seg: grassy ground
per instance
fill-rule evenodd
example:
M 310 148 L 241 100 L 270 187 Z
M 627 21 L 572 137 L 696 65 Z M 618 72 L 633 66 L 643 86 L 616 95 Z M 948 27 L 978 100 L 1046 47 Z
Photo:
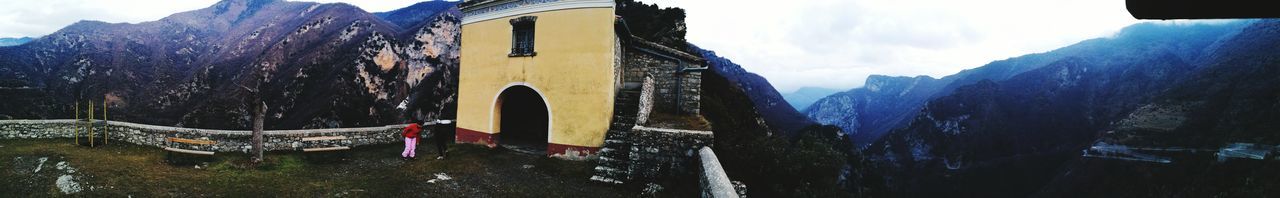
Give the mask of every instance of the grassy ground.
M 564 161 L 504 150 L 454 144 L 447 160 L 434 160 L 434 148 L 426 144 L 420 146 L 418 159 L 407 161 L 398 157 L 402 147 L 395 145 L 357 147 L 335 162 L 316 162 L 316 155 L 293 152 L 269 153 L 267 162 L 257 167 L 247 166 L 247 155 L 240 153 L 219 153 L 210 163 L 194 165 L 171 165 L 165 161 L 165 152 L 159 148 L 120 144 L 92 148 L 73 145 L 69 139 L 46 140 L 0 140 L 0 195 L 18 197 L 40 196 L 183 197 L 229 196 L 234 197 L 331 197 L 335 196 L 368 197 L 619 197 L 635 195 L 622 188 L 589 182 L 592 166 L 589 162 Z M 65 195 L 64 190 L 76 186 L 82 191 Z M 452 179 L 441 180 L 440 173 Z

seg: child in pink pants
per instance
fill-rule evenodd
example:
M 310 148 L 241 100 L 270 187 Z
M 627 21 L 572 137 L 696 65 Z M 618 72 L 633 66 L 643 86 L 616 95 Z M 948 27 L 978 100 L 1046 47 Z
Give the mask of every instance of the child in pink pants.
M 416 146 L 418 143 L 419 135 L 421 128 L 417 121 L 414 121 L 406 127 L 402 133 L 405 139 L 405 149 L 402 153 L 402 157 L 407 158 L 416 158 Z

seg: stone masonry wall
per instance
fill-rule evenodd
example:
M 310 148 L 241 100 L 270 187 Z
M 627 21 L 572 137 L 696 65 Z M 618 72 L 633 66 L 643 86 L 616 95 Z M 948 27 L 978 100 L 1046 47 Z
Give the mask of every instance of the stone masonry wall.
M 700 131 L 644 127 L 636 126 L 630 132 L 627 139 L 630 144 L 628 157 L 630 162 L 626 168 L 626 172 L 630 173 L 628 180 L 637 181 L 653 181 L 663 178 L 668 178 L 692 175 L 699 171 L 696 167 L 700 167 L 696 159 L 699 148 L 711 146 L 713 137 L 711 131 Z
M 100 138 L 105 130 L 112 142 L 121 141 L 139 145 L 159 147 L 169 147 L 166 137 L 174 137 L 216 141 L 216 144 L 204 146 L 173 144 L 179 148 L 222 152 L 249 152 L 251 132 L 246 130 L 224 130 L 200 129 L 160 126 L 111 121 L 106 122 L 95 120 L 93 129 Z M 263 132 L 265 150 L 272 151 L 300 150 L 304 148 L 339 146 L 356 146 L 402 142 L 399 134 L 405 125 L 389 125 L 378 127 L 289 130 L 267 130 Z M 76 123 L 87 124 L 88 122 L 67 119 L 65 120 L 0 120 L 0 139 L 66 138 L 73 138 Z M 336 141 L 320 141 L 302 142 L 300 138 L 318 136 L 344 136 L 348 139 Z M 424 130 L 432 128 L 426 126 Z
M 682 90 L 684 92 L 678 100 L 682 103 L 680 111 L 686 113 L 696 115 L 700 115 L 701 78 L 701 72 L 686 72 L 683 77 L 681 83 L 683 83 Z
M 654 79 L 654 111 L 682 114 L 698 114 L 700 107 L 700 90 L 701 76 L 700 72 L 681 71 L 684 69 L 702 67 L 700 63 L 686 61 L 682 66 L 679 61 L 642 52 L 636 49 L 626 50 L 627 77 L 638 76 L 639 71 Z

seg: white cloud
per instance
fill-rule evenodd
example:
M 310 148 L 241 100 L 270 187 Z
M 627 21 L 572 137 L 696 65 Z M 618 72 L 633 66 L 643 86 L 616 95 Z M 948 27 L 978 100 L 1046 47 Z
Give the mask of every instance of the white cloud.
M 207 7 L 213 4 L 216 0 L 114 0 L 110 1 L 90 0 L 33 0 L 31 1 L 7 1 L 0 8 L 0 37 L 42 36 L 48 34 L 80 20 L 95 20 L 116 23 L 123 22 L 134 23 L 157 20 L 174 13 Z
M 1123 0 L 974 0 L 964 1 L 942 0 L 806 0 L 784 1 L 762 0 L 641 0 L 666 6 L 678 6 L 687 9 L 689 40 L 743 65 L 748 70 L 763 75 L 782 91 L 791 91 L 804 86 L 813 86 L 844 89 L 860 86 L 869 74 L 943 76 L 995 60 L 1031 53 L 1046 51 L 1091 38 L 1107 36 L 1125 26 L 1137 22 L 1125 12 Z M 135 23 L 156 20 L 174 13 L 208 7 L 218 0 L 35 0 L 31 1 L 9 1 L 0 7 L 0 37 L 41 36 L 80 20 Z M 305 0 L 323 2 L 346 2 L 372 12 L 387 11 L 411 5 L 418 0 Z
M 716 52 L 767 78 L 783 93 L 807 86 L 847 89 L 860 86 L 867 76 L 873 74 L 898 75 L 928 75 L 936 77 L 952 74 L 964 69 L 977 67 L 992 61 L 1027 54 L 1047 51 L 1092 38 L 1109 36 L 1125 26 L 1138 22 L 1126 12 L 1123 1 L 1109 0 L 982 0 L 957 1 L 949 0 L 808 0 L 786 1 L 756 0 L 640 0 L 665 6 L 677 6 L 686 9 L 689 31 L 686 37 L 693 43 Z

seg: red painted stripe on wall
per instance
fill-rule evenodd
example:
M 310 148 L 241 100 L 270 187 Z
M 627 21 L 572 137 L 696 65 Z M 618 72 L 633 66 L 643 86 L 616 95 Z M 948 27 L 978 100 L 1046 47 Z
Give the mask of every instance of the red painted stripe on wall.
M 455 136 L 457 142 L 466 143 L 478 144 L 485 145 L 491 148 L 497 147 L 496 135 L 463 128 L 457 126 Z

